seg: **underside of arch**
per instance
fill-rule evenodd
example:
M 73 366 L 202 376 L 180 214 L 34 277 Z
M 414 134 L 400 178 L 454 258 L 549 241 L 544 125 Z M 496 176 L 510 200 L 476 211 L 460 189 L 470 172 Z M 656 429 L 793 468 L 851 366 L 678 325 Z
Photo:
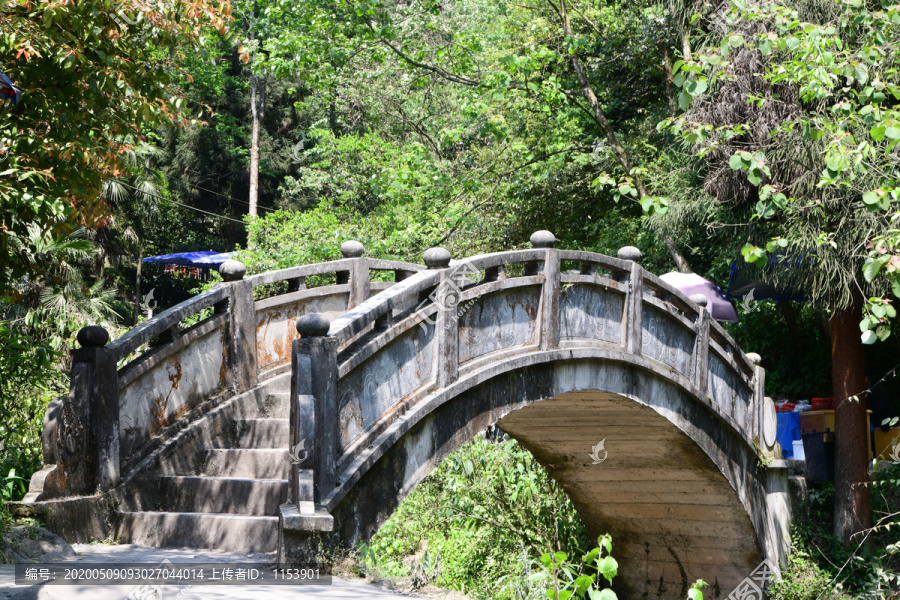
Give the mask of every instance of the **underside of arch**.
M 786 476 L 759 469 L 754 450 L 701 400 L 659 374 L 622 360 L 571 359 L 513 365 L 507 370 L 494 370 L 493 376 L 438 402 L 430 401 L 431 410 L 422 415 L 361 475 L 345 474 L 356 481 L 333 509 L 335 541 L 352 547 L 358 540 L 367 540 L 393 512 L 399 503 L 443 458 L 494 422 L 520 440 L 565 488 L 592 535 L 612 532 L 615 557 L 621 562 L 617 584 L 624 598 L 684 598 L 688 587 L 697 577 L 718 585 L 719 597 L 724 597 L 766 557 L 776 564 L 783 556 L 787 531 Z M 607 460 L 595 465 L 590 457 L 591 448 L 604 438 Z
M 622 565 L 616 586 L 625 598 L 685 598 L 692 582 L 701 577 L 724 597 L 762 561 L 751 519 L 727 479 L 693 440 L 654 410 L 623 396 L 592 390 L 565 393 L 528 406 L 501 419 L 498 425 L 534 454 L 566 491 L 593 539 L 604 533 L 612 534 L 614 555 Z M 602 441 L 603 449 L 593 453 L 592 448 Z

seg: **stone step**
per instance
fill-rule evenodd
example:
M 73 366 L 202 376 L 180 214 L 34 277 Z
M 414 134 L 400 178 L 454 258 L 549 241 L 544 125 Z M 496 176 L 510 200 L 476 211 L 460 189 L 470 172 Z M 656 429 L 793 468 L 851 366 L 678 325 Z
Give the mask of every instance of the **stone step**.
M 288 450 L 284 449 L 212 449 L 207 454 L 207 459 L 202 474 L 213 477 L 228 477 L 266 479 L 287 479 L 289 471 L 289 459 Z M 194 473 L 178 473 L 182 475 L 196 474 Z
M 235 514 L 180 513 L 176 512 L 126 512 L 120 513 L 121 521 L 117 537 L 129 543 L 158 548 L 173 547 L 219 550 L 246 553 L 264 553 L 277 551 L 278 517 L 251 516 Z
M 243 419 L 235 421 L 238 437 L 238 447 L 245 449 L 287 449 L 289 444 L 289 419 L 271 419 L 266 418 L 262 419 Z
M 289 390 L 285 391 L 278 389 L 268 389 L 264 395 L 246 397 L 242 402 L 239 409 L 241 415 L 245 418 L 289 418 L 289 400 L 290 394 Z
M 261 479 L 191 476 L 160 476 L 160 498 L 163 508 L 168 511 L 183 513 L 231 513 L 247 515 L 277 516 L 279 506 L 287 501 L 288 489 L 288 480 L 276 479 Z

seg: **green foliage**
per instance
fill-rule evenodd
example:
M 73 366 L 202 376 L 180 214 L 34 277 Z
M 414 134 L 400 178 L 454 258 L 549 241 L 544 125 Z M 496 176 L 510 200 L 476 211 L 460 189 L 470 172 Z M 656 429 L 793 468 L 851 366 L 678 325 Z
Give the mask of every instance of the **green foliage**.
M 792 545 L 787 568 L 783 570 L 781 579 L 774 581 L 772 591 L 775 600 L 826 600 L 839 598 L 830 576 L 812 558 L 804 546 L 802 538 L 795 534 L 792 538 Z
M 618 563 L 610 554 L 612 550 L 611 536 L 607 534 L 598 538 L 598 546 L 582 556 L 580 564 L 569 562 L 566 552 L 545 553 L 540 556 L 543 571 L 532 576 L 533 580 L 542 581 L 546 585 L 545 596 L 551 600 L 568 600 L 572 598 L 586 598 L 590 600 L 617 600 L 617 595 L 608 587 L 618 572 Z M 604 549 L 607 554 L 603 555 Z
M 364 555 L 367 563 L 385 574 L 400 576 L 410 573 L 410 557 L 415 557 L 425 550 L 441 564 L 437 585 L 476 591 L 488 598 L 519 598 L 537 585 L 527 577 L 537 571 L 533 557 L 539 556 L 547 549 L 578 556 L 585 554 L 589 548 L 583 524 L 561 487 L 553 481 L 531 455 L 514 441 L 491 443 L 479 437 L 446 458 L 403 502 L 373 538 Z M 601 563 L 607 574 L 612 574 L 609 560 Z M 595 567 L 594 556 L 589 562 Z
M 54 361 L 57 356 L 51 347 L 35 345 L 33 338 L 22 333 L 20 324 L 0 320 L 0 527 L 4 519 L 6 502 L 24 497 L 30 475 L 41 467 L 41 434 L 45 408 L 50 399 L 63 391 L 64 382 L 57 369 Z
M 794 252 L 817 252 L 811 271 L 824 270 L 827 276 L 813 274 L 804 281 L 811 297 L 838 309 L 868 298 L 868 311 L 861 325 L 862 339 L 867 345 L 890 335 L 888 284 L 900 294 L 900 258 L 895 256 L 900 237 L 893 222 L 897 217 L 897 175 L 900 162 L 894 149 L 900 138 L 900 86 L 896 80 L 900 51 L 892 44 L 884 44 L 900 35 L 900 9 L 895 5 L 847 0 L 811 16 L 820 22 L 804 22 L 797 9 L 803 4 L 745 1 L 733 3 L 718 34 L 691 58 L 674 64 L 675 81 L 691 99 L 703 100 L 683 117 L 662 123 L 696 151 L 709 164 L 708 186 L 722 203 L 738 204 L 758 197 L 750 214 L 732 214 L 734 224 L 749 231 L 742 253 L 748 262 L 764 261 L 767 254 L 787 247 Z M 773 249 L 760 243 L 760 235 L 776 235 L 786 243 Z M 723 176 L 717 169 L 726 158 L 730 168 L 746 178 Z M 868 250 L 864 265 L 859 259 L 862 246 Z M 750 68 L 748 60 L 762 66 Z M 733 99 L 744 98 L 744 107 Z
M 35 253 L 28 230 L 35 227 L 39 235 L 64 236 L 81 225 L 94 226 L 105 214 L 99 194 L 104 180 L 122 169 L 122 154 L 144 129 L 186 121 L 181 99 L 169 85 L 172 64 L 167 52 L 188 51 L 206 26 L 222 27 L 219 2 L 196 0 L 188 2 L 118 2 L 115 7 L 98 0 L 35 3 L 24 0 L 3 0 L 0 16 L 0 69 L 24 90 L 18 106 L 3 108 L 4 118 L 0 124 L 0 154 L 3 158 L 0 188 L 0 298 L 18 297 L 10 284 L 28 273 L 53 274 L 59 258 L 51 254 L 33 262 L 27 255 Z
M 753 302 L 751 310 L 746 311 L 741 303 L 737 304 L 740 318 L 739 323 L 726 323 L 726 329 L 744 351 L 759 353 L 763 360 L 762 365 L 766 370 L 766 394 L 797 399 L 830 395 L 831 353 L 828 332 L 823 330 L 821 323 L 828 318 L 821 313 L 821 309 L 808 302 L 774 301 Z
M 888 597 L 900 589 L 900 563 L 897 549 L 899 522 L 897 512 L 900 501 L 900 464 L 879 470 L 872 477 L 872 508 L 876 523 L 873 529 L 864 533 L 865 538 L 848 548 L 832 536 L 834 485 L 830 482 L 813 483 L 808 498 L 798 511 L 801 516 L 793 525 L 791 551 L 788 566 L 782 573 L 782 579 L 774 582 L 774 597 L 778 600 L 812 600 L 879 599 Z

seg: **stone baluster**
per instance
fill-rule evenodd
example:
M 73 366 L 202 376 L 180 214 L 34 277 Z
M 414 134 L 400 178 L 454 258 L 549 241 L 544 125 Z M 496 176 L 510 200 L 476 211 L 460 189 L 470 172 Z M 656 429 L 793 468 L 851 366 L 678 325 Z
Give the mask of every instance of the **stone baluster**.
M 459 353 L 459 326 L 457 313 L 461 297 L 461 280 L 464 275 L 456 268 L 450 268 L 451 254 L 447 249 L 437 247 L 428 249 L 423 256 L 427 268 L 433 270 L 442 269 L 439 283 L 433 296 L 437 310 L 436 315 L 435 333 L 438 351 L 435 356 L 436 363 L 437 383 L 439 387 L 445 387 L 458 379 Z
M 349 299 L 348 310 L 357 306 L 369 298 L 370 290 L 370 284 L 369 265 L 367 260 L 362 257 L 364 250 L 364 246 L 360 242 L 351 240 L 343 243 L 340 249 L 342 256 L 349 259 L 355 259 L 349 273 L 350 292 Z M 337 283 L 348 283 L 345 281 L 341 281 L 340 276 Z
M 233 260 L 226 260 L 219 268 L 219 272 L 226 284 L 230 286 L 230 296 L 228 302 L 230 308 L 231 320 L 229 325 L 228 354 L 228 363 L 229 367 L 226 371 L 226 384 L 239 393 L 254 388 L 258 384 L 256 314 L 252 283 L 244 278 L 247 269 L 243 263 Z
M 115 358 L 106 347 L 110 335 L 101 326 L 86 326 L 77 333 L 77 340 L 81 347 L 72 352 L 71 393 L 63 400 L 58 428 L 58 456 L 61 475 L 66 482 L 66 492 L 73 495 L 90 495 L 99 490 L 106 491 L 118 485 L 120 479 L 118 374 Z
M 287 279 L 288 289 L 288 293 L 301 291 L 307 289 L 305 279 L 306 281 L 306 277 L 297 277 L 295 278 Z
M 710 314 L 706 307 L 708 303 L 707 297 L 702 294 L 694 294 L 688 298 L 700 307 L 698 316 L 695 322 L 695 341 L 692 356 L 693 363 L 692 372 L 692 381 L 697 395 L 701 398 L 705 398 L 707 393 L 708 365 Z
M 337 393 L 338 370 L 337 355 L 337 340 L 327 336 L 330 322 L 323 314 L 311 313 L 298 318 L 296 328 L 301 337 L 292 341 L 292 367 L 289 430 L 291 465 L 289 473 L 289 502 L 298 506 L 302 514 L 312 514 L 313 504 L 322 505 L 335 486 L 340 433 L 339 412 Z M 308 484 L 311 470 L 312 484 Z
M 598 264 L 590 261 L 582 261 L 580 267 L 580 274 L 589 275 L 596 275 L 598 270 Z
M 627 353 L 637 355 L 642 355 L 642 341 L 643 325 L 642 321 L 643 283 L 643 268 L 638 264 L 642 254 L 638 248 L 631 246 L 627 246 L 620 249 L 616 254 L 619 259 L 632 262 L 629 277 L 624 312 L 623 334 L 624 338 L 623 343 Z
M 505 265 L 499 265 L 495 267 L 489 267 L 485 269 L 485 274 L 484 281 L 489 282 L 501 280 L 506 278 Z
M 544 282 L 542 288 L 540 334 L 540 350 L 548 350 L 558 348 L 560 336 L 559 331 L 560 262 L 559 254 L 554 248 L 557 239 L 550 231 L 540 230 L 530 236 L 532 247 L 536 249 L 544 249 L 546 254 L 543 263 Z

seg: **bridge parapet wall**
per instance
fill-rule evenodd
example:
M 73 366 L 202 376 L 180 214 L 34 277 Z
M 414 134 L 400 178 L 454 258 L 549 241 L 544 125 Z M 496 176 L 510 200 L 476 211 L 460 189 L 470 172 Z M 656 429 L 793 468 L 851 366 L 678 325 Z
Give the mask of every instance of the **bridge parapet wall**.
M 539 232 L 533 236 L 533 249 L 480 255 L 453 262 L 445 249 L 431 249 L 425 258 L 429 269 L 418 273 L 356 307 L 331 323 L 328 336 L 337 346 L 337 379 L 334 403 L 337 414 L 307 414 L 297 418 L 338 423 L 333 433 L 338 443 L 319 450 L 336 453 L 329 460 L 337 466 L 337 476 L 315 492 L 316 501 L 334 505 L 361 470 L 375 462 L 378 450 L 407 412 L 438 391 L 493 364 L 531 354 L 577 348 L 599 348 L 625 360 L 638 359 L 700 399 L 758 455 L 773 456 L 775 440 L 775 414 L 763 399 L 764 371 L 750 360 L 704 308 L 638 265 L 639 253 L 625 251 L 615 258 L 589 252 L 554 249 L 550 232 Z
M 254 387 L 262 380 L 290 369 L 292 339 L 296 337 L 295 321 L 305 313 L 323 313 L 333 319 L 380 291 L 424 268 L 420 265 L 362 257 L 363 247 L 357 241 L 343 244 L 344 259 L 280 270 L 244 277 L 246 269 L 240 262 L 226 261 L 220 269 L 224 282 L 150 318 L 108 345 L 109 335 L 101 328 L 92 326 L 78 339 L 83 347 L 74 352 L 70 395 L 54 400 L 46 412 L 43 439 L 45 468 L 35 474 L 27 500 L 32 502 L 77 495 L 87 495 L 112 488 L 176 431 L 224 400 Z

